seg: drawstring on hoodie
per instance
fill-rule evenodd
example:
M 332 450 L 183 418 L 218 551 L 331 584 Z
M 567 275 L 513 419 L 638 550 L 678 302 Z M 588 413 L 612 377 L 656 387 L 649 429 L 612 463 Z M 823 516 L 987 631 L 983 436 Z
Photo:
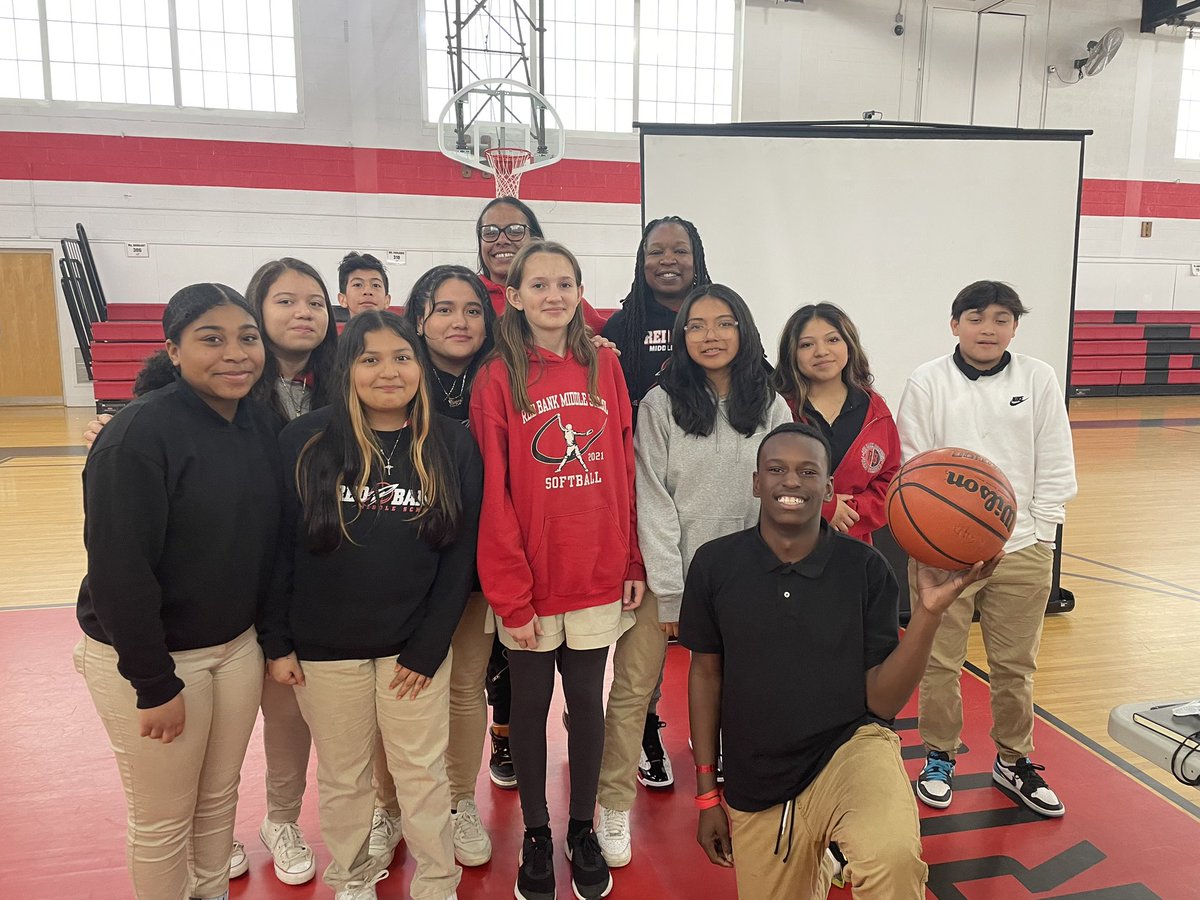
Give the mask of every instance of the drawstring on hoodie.
M 785 824 L 787 828 L 787 843 L 782 861 L 785 865 L 790 857 L 793 840 L 795 816 L 795 797 L 783 804 L 779 828 L 773 854 L 778 856 L 780 851 L 780 842 L 782 841 Z

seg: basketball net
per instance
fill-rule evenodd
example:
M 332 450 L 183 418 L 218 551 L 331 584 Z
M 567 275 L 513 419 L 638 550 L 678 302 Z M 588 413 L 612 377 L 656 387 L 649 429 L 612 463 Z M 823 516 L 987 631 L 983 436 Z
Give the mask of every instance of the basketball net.
M 485 150 L 484 156 L 493 169 L 497 197 L 519 197 L 519 187 L 524 167 L 533 160 L 533 154 L 525 149 L 510 147 L 499 147 Z

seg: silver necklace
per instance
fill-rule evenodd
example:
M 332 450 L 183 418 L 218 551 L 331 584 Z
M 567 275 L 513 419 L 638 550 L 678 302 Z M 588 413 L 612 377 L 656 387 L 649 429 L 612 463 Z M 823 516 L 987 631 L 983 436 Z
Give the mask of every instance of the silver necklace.
M 404 433 L 404 429 L 401 429 L 390 451 L 386 454 L 384 456 L 385 463 L 383 468 L 386 474 L 390 475 L 393 470 L 393 466 L 391 463 L 391 459 L 397 448 L 400 440 Z M 380 446 L 380 450 L 382 451 L 382 446 Z
M 308 402 L 307 389 L 304 385 L 300 385 L 301 394 L 298 400 L 295 391 L 296 383 L 280 374 L 279 380 L 283 390 L 279 393 L 286 398 L 285 402 L 291 415 L 288 417 L 293 419 L 302 415 Z
M 464 399 L 465 389 L 466 370 L 460 375 L 453 380 L 449 390 L 446 389 L 442 380 L 440 371 L 434 368 L 435 377 L 447 403 L 451 408 L 455 408 L 461 405 Z

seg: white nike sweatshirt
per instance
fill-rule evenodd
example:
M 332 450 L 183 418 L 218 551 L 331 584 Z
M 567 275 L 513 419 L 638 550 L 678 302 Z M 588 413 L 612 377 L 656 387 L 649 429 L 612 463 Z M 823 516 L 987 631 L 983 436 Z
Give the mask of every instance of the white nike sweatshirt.
M 904 462 L 919 453 L 943 447 L 958 447 L 978 452 L 998 465 L 1013 485 L 1019 513 L 1012 534 L 1004 549 L 1010 554 L 1040 541 L 1054 541 L 1057 526 L 1065 521 L 1065 505 L 1077 492 L 1071 432 L 1063 394 L 1052 367 L 1040 360 L 1016 353 L 999 373 L 969 378 L 956 364 L 953 353 L 921 365 L 909 378 L 896 415 Z

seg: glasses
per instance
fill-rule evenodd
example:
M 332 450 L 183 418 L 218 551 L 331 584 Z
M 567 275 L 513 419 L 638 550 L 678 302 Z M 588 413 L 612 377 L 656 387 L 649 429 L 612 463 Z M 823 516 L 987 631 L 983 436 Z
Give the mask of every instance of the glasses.
M 523 240 L 528 232 L 529 225 L 514 223 L 503 227 L 492 225 L 482 225 L 479 230 L 479 237 L 483 242 L 490 243 L 497 241 L 502 231 L 509 240 L 515 243 Z
M 712 325 L 699 321 L 692 321 L 685 324 L 684 329 L 685 336 L 689 340 L 701 340 L 711 331 L 719 338 L 727 338 L 733 336 L 738 331 L 738 321 L 731 319 L 722 319 Z

